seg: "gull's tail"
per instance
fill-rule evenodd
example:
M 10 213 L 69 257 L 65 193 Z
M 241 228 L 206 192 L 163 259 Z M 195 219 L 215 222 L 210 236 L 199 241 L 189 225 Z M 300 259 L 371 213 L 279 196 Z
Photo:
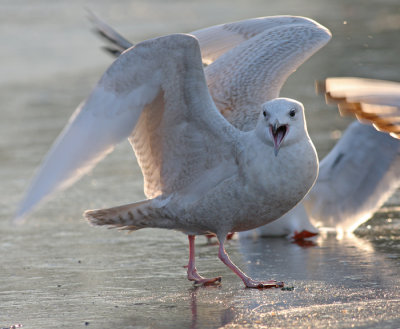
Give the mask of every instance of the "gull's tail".
M 125 230 L 137 230 L 143 228 L 157 227 L 162 228 L 173 228 L 173 223 L 167 214 L 164 208 L 154 204 L 154 199 L 150 199 L 134 203 L 106 209 L 87 210 L 84 214 L 85 218 L 93 225 L 107 225 L 115 228 L 119 228 Z

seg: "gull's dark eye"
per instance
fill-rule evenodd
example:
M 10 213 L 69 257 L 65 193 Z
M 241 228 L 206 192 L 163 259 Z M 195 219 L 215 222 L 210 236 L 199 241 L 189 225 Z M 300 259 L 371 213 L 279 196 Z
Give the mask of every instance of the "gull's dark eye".
M 297 110 L 294 109 L 290 110 L 289 115 L 290 117 L 294 117 L 296 115 L 296 111 Z
M 267 112 L 265 111 L 263 111 L 263 116 L 266 117 L 267 116 Z

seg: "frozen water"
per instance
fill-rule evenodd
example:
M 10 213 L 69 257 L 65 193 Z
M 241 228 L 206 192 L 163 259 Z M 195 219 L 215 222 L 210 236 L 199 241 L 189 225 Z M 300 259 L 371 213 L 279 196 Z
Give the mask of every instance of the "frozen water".
M 327 107 L 322 99 L 314 94 L 313 80 L 333 76 L 359 76 L 395 80 L 400 77 L 400 45 L 398 41 L 400 8 L 397 1 L 387 0 L 324 1 L 286 0 L 275 3 L 260 1 L 146 1 L 71 1 L 63 3 L 46 0 L 36 2 L 3 0 L 0 6 L 0 33 L 2 44 L 0 75 L 0 98 L 2 102 L 0 125 L 0 233 L 0 328 L 21 324 L 26 328 L 77 328 L 87 326 L 97 328 L 214 328 L 222 327 L 331 328 L 367 327 L 400 328 L 399 304 L 400 252 L 400 198 L 398 192 L 377 215 L 357 232 L 358 238 L 327 236 L 317 238 L 315 246 L 301 247 L 282 239 L 234 240 L 226 247 L 235 262 L 255 278 L 273 277 L 295 287 L 293 291 L 271 290 L 248 290 L 217 258 L 217 248 L 198 238 L 198 269 L 205 276 L 223 275 L 222 285 L 216 288 L 196 289 L 186 279 L 185 265 L 188 257 L 187 237 L 180 233 L 158 230 L 144 230 L 130 234 L 90 227 L 81 217 L 82 210 L 132 202 L 143 197 L 141 175 L 127 143 L 121 145 L 87 177 L 40 208 L 23 227 L 14 227 L 10 221 L 25 188 L 46 151 L 76 106 L 86 95 L 112 60 L 98 49 L 100 42 L 90 33 L 83 7 L 88 6 L 133 40 L 138 41 L 155 35 L 193 30 L 204 26 L 264 15 L 285 14 L 303 15 L 315 19 L 332 30 L 333 40 L 292 76 L 282 92 L 282 96 L 298 99 L 306 105 L 310 133 L 321 157 L 328 151 L 350 120 L 338 117 L 335 108 Z

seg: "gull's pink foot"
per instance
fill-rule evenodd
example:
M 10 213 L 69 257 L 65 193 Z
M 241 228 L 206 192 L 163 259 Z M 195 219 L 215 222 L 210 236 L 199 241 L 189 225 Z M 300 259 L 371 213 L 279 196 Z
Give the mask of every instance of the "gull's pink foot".
M 295 231 L 293 236 L 292 239 L 296 241 L 298 240 L 302 240 L 318 235 L 318 233 L 311 232 L 306 230 L 304 230 L 300 232 Z
M 193 235 L 188 235 L 189 243 L 189 262 L 187 266 L 185 266 L 187 269 L 187 276 L 188 280 L 193 281 L 197 285 L 201 285 L 206 286 L 219 284 L 221 281 L 221 277 L 209 278 L 205 278 L 198 274 L 195 264 L 195 244 L 194 246 L 195 236 Z
M 221 281 L 221 277 L 215 277 L 217 278 L 207 279 L 203 279 L 199 281 L 195 281 L 194 284 L 197 285 L 208 286 L 212 286 L 210 285 L 216 286 L 220 285 Z
M 191 271 L 188 270 L 188 280 L 193 281 L 197 285 L 201 285 L 206 286 L 219 284 L 221 281 L 221 277 L 209 278 L 205 278 L 201 276 L 198 274 L 196 269 L 195 269 Z
M 295 231 L 293 236 L 292 239 L 292 243 L 299 245 L 301 247 L 312 247 L 316 246 L 316 243 L 306 239 L 318 235 L 318 233 L 311 232 L 306 230 L 304 230 L 300 232 Z
M 249 278 L 249 280 L 243 280 L 247 288 L 267 289 L 272 288 L 282 288 L 284 287 L 284 283 L 273 280 L 267 281 L 257 281 Z
M 218 284 L 221 282 L 221 277 L 209 278 L 205 278 L 198 274 L 197 270 L 195 267 L 191 267 L 187 266 L 188 269 L 187 274 L 188 280 L 193 281 L 194 281 L 195 284 L 200 285 L 205 285 L 203 286 Z

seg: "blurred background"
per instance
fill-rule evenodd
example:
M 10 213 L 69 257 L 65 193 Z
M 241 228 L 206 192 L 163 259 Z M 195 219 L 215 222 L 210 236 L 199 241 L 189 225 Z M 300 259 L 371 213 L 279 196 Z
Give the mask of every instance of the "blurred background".
M 315 248 L 301 249 L 286 242 L 257 241 L 257 251 L 241 247 L 236 240 L 228 247 L 232 258 L 241 266 L 246 266 L 258 276 L 278 276 L 281 280 L 291 279 L 300 287 L 299 292 L 288 296 L 275 292 L 267 294 L 268 303 L 256 292 L 241 289 L 241 283 L 217 261 L 215 246 L 202 245 L 199 266 L 206 275 L 223 274 L 223 290 L 191 290 L 191 284 L 186 282 L 184 266 L 187 255 L 186 237 L 179 233 L 150 230 L 131 234 L 95 229 L 87 225 L 80 214 L 86 209 L 105 207 L 132 202 L 143 198 L 142 177 L 128 142 L 122 144 L 87 176 L 72 187 L 41 206 L 22 227 L 14 227 L 11 220 L 18 204 L 36 168 L 73 111 L 88 94 L 113 59 L 100 49 L 102 43 L 92 31 L 85 8 L 90 9 L 134 42 L 175 32 L 188 32 L 212 25 L 255 17 L 286 14 L 310 17 L 330 29 L 333 35 L 332 41 L 290 77 L 280 95 L 297 99 L 305 104 L 309 130 L 321 158 L 331 149 L 351 119 L 339 117 L 336 107 L 327 106 L 322 96 L 315 95 L 314 82 L 330 76 L 353 76 L 400 81 L 400 5 L 398 0 L 292 0 L 270 1 L 261 0 L 181 1 L 177 0 L 113 1 L 1 0 L 0 5 L 0 101 L 0 328 L 22 323 L 27 328 L 76 328 L 87 323 L 99 328 L 118 327 L 169 327 L 217 327 L 250 323 L 254 326 L 275 323 L 279 307 L 290 313 L 279 326 L 291 325 L 300 327 L 312 324 L 327 327 L 323 315 L 332 316 L 332 326 L 360 324 L 367 325 L 379 320 L 378 308 L 383 306 L 387 311 L 379 324 L 394 328 L 398 323 L 395 292 L 385 290 L 390 285 L 398 285 L 398 268 L 400 256 L 400 197 L 398 191 L 377 215 L 360 231 L 356 242 L 320 241 Z M 350 286 L 376 272 L 377 265 L 385 274 L 352 292 L 354 299 L 348 298 Z M 293 269 L 283 262 L 263 257 L 263 251 L 303 260 Z M 332 279 L 332 260 L 346 263 L 347 271 Z M 306 316 L 310 304 L 318 310 L 314 321 Z M 319 308 L 314 305 L 333 305 L 339 300 L 345 307 Z M 361 304 L 360 300 L 376 300 L 378 295 L 382 302 Z M 294 316 L 286 306 L 297 302 Z M 243 257 L 243 249 L 250 255 L 259 255 L 255 259 Z M 261 305 L 265 307 L 257 313 L 251 311 Z M 348 287 L 341 281 L 347 276 Z M 362 267 L 364 275 L 356 272 Z

